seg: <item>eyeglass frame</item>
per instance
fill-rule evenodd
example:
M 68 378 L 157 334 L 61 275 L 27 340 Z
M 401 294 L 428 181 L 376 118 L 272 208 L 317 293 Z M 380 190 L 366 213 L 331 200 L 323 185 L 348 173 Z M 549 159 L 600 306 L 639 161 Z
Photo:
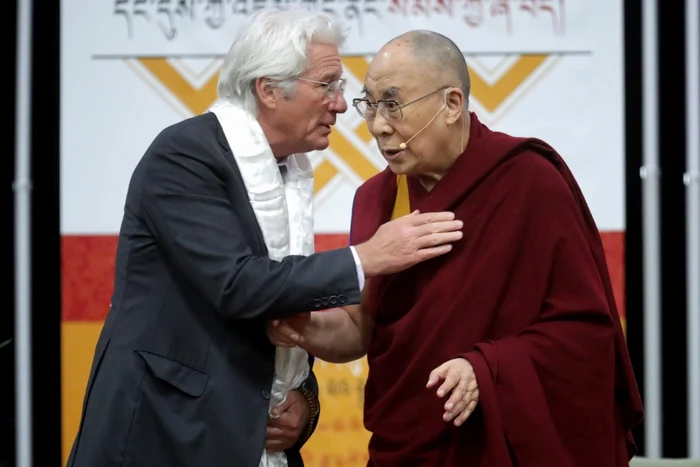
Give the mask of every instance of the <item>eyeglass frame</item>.
M 325 86 L 327 90 L 327 96 L 330 102 L 336 99 L 338 90 L 339 90 L 341 95 L 343 95 L 345 91 L 345 86 L 347 82 L 347 78 L 341 78 L 337 80 L 329 82 L 325 82 L 313 80 L 305 78 L 298 77 L 297 80 L 314 84 Z M 337 85 L 335 89 L 333 89 L 333 85 Z
M 404 104 L 400 104 L 395 99 L 381 99 L 373 103 L 366 98 L 353 98 L 352 104 L 362 118 L 368 121 L 374 120 L 374 117 L 368 118 L 361 112 L 358 106 L 361 102 L 366 102 L 368 106 L 377 109 L 381 103 L 396 104 L 399 112 L 399 118 L 394 118 L 390 117 L 380 110 L 379 111 L 384 117 L 386 119 L 395 121 L 402 120 L 403 116 L 403 112 L 402 109 L 408 106 L 443 90 L 452 88 L 455 86 L 444 86 L 435 90 Z M 375 111 L 375 117 L 376 115 L 376 109 Z

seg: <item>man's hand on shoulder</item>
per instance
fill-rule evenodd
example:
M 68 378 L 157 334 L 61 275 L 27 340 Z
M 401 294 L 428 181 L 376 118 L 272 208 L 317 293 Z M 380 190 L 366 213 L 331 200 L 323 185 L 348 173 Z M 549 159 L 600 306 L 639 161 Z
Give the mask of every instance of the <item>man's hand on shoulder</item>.
M 298 441 L 300 437 L 309 423 L 311 415 L 309 404 L 304 396 L 300 393 L 296 391 L 290 391 L 287 396 L 286 400 L 279 406 L 273 410 L 273 416 L 268 420 L 265 448 L 271 451 L 283 451 L 292 448 Z
M 448 253 L 452 248 L 452 243 L 461 239 L 463 222 L 455 219 L 454 213 L 449 212 L 423 213 L 415 212 L 391 221 L 382 225 L 371 239 L 355 247 L 366 278 L 399 272 L 419 263 Z

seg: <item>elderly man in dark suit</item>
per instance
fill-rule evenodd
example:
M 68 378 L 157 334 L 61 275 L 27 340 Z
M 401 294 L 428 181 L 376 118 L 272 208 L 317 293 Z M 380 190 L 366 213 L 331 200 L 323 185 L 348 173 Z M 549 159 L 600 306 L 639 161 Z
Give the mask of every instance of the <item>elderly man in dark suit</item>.
M 81 424 L 67 465 L 76 467 L 139 466 L 241 467 L 303 465 L 299 450 L 312 431 L 318 417 L 317 386 L 310 367 L 314 357 L 275 347 L 266 336 L 266 328 L 272 320 L 345 304 L 358 304 L 365 278 L 394 273 L 448 252 L 461 235 L 461 224 L 449 213 L 414 213 L 384 225 L 371 240 L 358 246 L 313 253 L 312 169 L 304 152 L 325 149 L 337 114 L 348 110 L 343 94 L 342 64 L 338 49 L 344 38 L 337 24 L 325 15 L 299 10 L 267 10 L 257 14 L 239 34 L 223 64 L 219 85 L 219 101 L 206 113 L 175 124 L 158 135 L 134 171 L 128 191 L 118 246 L 113 300 L 96 349 L 86 392 Z

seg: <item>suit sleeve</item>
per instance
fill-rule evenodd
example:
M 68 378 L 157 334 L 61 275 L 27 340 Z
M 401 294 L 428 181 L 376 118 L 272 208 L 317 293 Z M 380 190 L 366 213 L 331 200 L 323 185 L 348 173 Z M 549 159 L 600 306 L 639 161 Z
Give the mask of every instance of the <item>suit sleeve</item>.
M 157 239 L 158 244 L 173 266 L 190 281 L 225 319 L 282 318 L 302 312 L 361 302 L 355 263 L 350 249 L 346 248 L 318 253 L 308 257 L 290 256 L 279 262 L 263 257 L 255 256 L 243 237 L 246 221 L 233 207 L 226 190 L 225 167 L 203 149 L 187 151 L 166 148 L 147 154 L 140 199 L 145 223 Z

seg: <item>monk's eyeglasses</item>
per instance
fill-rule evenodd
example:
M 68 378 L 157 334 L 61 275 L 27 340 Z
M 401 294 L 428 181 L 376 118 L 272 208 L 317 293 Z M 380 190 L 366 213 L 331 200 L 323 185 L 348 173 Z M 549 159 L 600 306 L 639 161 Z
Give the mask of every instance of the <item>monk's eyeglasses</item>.
M 440 91 L 453 87 L 454 86 L 444 86 L 409 102 L 404 104 L 399 104 L 397 101 L 388 99 L 379 100 L 373 103 L 366 98 L 354 98 L 352 104 L 363 119 L 370 121 L 376 117 L 377 110 L 388 120 L 401 120 L 403 117 L 402 109 L 408 106 L 432 95 Z
M 320 87 L 326 87 L 327 97 L 329 101 L 334 101 L 337 97 L 338 93 L 343 94 L 345 90 L 345 86 L 347 81 L 346 78 L 340 78 L 339 80 L 330 82 L 324 82 L 318 81 L 302 78 L 296 78 L 301 81 L 318 85 Z

